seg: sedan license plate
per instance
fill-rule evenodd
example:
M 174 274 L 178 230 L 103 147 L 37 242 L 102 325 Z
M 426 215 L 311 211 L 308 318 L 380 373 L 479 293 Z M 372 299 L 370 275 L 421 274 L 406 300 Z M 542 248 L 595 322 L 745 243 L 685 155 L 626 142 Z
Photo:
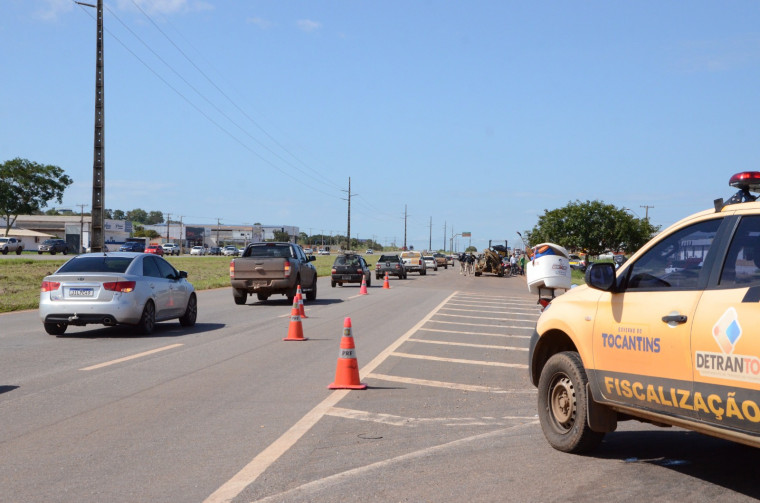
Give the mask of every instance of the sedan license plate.
M 343 275 L 342 279 L 345 280 L 350 280 L 352 279 L 351 275 Z
M 69 297 L 93 297 L 94 293 L 94 288 L 69 288 Z

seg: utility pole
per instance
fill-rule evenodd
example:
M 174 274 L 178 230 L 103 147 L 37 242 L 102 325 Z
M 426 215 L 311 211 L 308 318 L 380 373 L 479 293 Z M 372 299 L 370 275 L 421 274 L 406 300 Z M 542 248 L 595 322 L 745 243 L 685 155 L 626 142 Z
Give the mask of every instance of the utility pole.
M 446 220 L 444 225 L 443 242 L 443 250 L 444 254 L 446 252 L 446 248 L 447 228 L 447 222 Z
M 347 226 L 347 250 L 351 250 L 351 195 L 352 197 L 351 188 L 351 179 L 349 176 L 348 183 L 348 190 L 343 192 L 347 192 L 348 197 L 347 198 L 348 203 Z
M 432 216 L 430 216 L 429 231 L 429 244 L 428 251 L 431 251 L 432 253 Z
M 94 138 L 93 184 L 92 189 L 91 224 L 90 243 L 92 252 L 99 252 L 104 251 L 104 199 L 105 177 L 104 128 L 104 59 L 103 38 L 103 0 L 98 0 L 96 5 L 75 1 L 80 5 L 95 8 L 97 12 L 96 31 L 96 80 L 95 103 Z
M 169 212 L 167 215 L 167 233 L 166 238 L 168 243 L 170 240 L 170 218 L 171 214 Z
M 219 236 L 220 224 L 220 220 L 218 217 L 217 221 L 216 238 L 216 245 L 217 247 L 220 246 L 219 243 Z
M 80 244 L 79 249 L 80 247 L 80 253 L 84 252 L 83 233 L 83 208 L 87 205 L 85 204 L 78 204 L 79 207 L 80 205 L 80 233 L 79 240 Z
M 407 206 L 405 203 L 404 223 L 404 242 L 403 249 L 407 251 Z
M 648 211 L 650 208 L 654 208 L 654 206 L 644 205 L 640 205 L 641 208 L 645 208 L 645 220 L 649 221 L 648 220 Z
M 180 221 L 179 219 L 180 225 L 179 236 L 180 256 L 183 252 L 183 247 L 184 243 L 183 236 L 183 216 L 180 216 Z

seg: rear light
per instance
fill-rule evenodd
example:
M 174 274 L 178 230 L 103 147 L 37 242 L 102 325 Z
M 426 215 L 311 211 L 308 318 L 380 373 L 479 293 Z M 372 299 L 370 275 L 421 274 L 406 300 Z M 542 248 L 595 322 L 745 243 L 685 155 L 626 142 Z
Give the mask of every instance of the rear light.
M 337 274 L 337 269 L 333 268 L 331 271 L 332 274 Z
M 58 290 L 60 287 L 60 282 L 47 281 L 43 281 L 41 287 L 41 292 L 46 292 Z
M 541 311 L 543 312 L 549 305 L 550 304 L 552 299 L 540 298 L 539 297 L 538 303 L 541 307 Z
M 757 192 L 760 187 L 760 172 L 752 171 L 754 172 L 743 172 L 735 174 L 730 178 L 729 185 L 736 188 L 742 189 L 746 189 L 753 192 Z
M 362 274 L 363 272 L 364 271 L 360 268 L 356 270 L 357 274 Z
M 105 290 L 118 292 L 127 293 L 134 291 L 136 285 L 136 281 L 120 281 L 116 282 L 107 282 L 102 284 Z
M 380 268 L 380 264 L 378 264 L 380 263 L 376 264 L 376 270 L 379 270 Z
M 291 272 L 291 267 L 290 262 L 286 260 L 284 263 L 284 276 L 288 278 Z
M 229 271 L 230 277 L 233 278 L 234 278 L 235 269 L 234 260 L 230 262 Z

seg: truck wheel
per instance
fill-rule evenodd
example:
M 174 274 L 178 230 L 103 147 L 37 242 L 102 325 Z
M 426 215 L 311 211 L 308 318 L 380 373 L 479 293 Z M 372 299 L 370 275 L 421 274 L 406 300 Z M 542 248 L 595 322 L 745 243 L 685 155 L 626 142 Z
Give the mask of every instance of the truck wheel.
M 42 255 L 43 252 L 42 251 L 38 251 L 38 254 L 41 255 Z
M 16 254 L 19 255 L 23 252 L 22 248 L 17 248 L 16 250 Z
M 376 275 L 376 280 L 380 280 L 382 278 L 378 275 Z
M 7 255 L 8 253 L 8 249 L 3 249 L 2 252 L 3 255 Z
M 317 277 L 315 276 L 313 283 L 312 288 L 310 291 L 305 293 L 306 299 L 309 301 L 313 301 L 317 299 Z
M 331 287 L 334 288 L 336 287 L 336 282 L 333 280 L 331 280 Z
M 561 352 L 551 357 L 542 370 L 538 386 L 538 413 L 543 433 L 551 446 L 563 452 L 578 453 L 588 452 L 598 446 L 605 434 L 590 429 L 587 420 L 588 413 L 586 392 L 587 376 L 579 355 L 575 352 Z
M 245 290 L 241 289 L 234 289 L 233 287 L 233 298 L 235 302 L 236 305 L 242 305 L 246 304 L 247 298 L 247 293 Z
M 54 335 L 56 336 L 64 334 L 67 328 L 67 323 L 61 323 L 55 322 L 57 323 L 44 323 L 44 327 L 46 332 L 50 335 Z
M 269 296 L 269 294 L 261 293 L 257 293 L 257 298 L 258 300 L 263 302 L 268 300 Z
M 368 288 L 371 287 L 371 276 L 368 276 L 367 279 L 367 285 L 366 285 Z
M 292 303 L 294 299 L 297 294 L 298 289 L 298 285 L 300 285 L 300 281 L 301 281 L 300 277 L 297 277 L 295 282 L 293 285 L 286 294 L 286 296 L 289 302 Z

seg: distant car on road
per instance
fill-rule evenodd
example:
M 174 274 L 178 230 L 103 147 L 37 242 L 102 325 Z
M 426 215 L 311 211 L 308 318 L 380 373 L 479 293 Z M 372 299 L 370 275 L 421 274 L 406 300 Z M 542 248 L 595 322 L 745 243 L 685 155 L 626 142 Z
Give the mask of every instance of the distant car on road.
M 438 267 L 438 266 L 437 262 L 434 256 L 430 255 L 428 256 L 423 256 L 423 259 L 425 263 L 426 268 L 433 269 L 431 270 L 437 271 Z
M 22 254 L 23 248 L 23 243 L 16 238 L 12 237 L 0 237 L 0 251 L 3 255 L 7 255 L 10 252 L 14 252 L 18 255 Z
M 145 248 L 145 253 L 148 253 L 157 255 L 162 256 L 164 255 L 164 251 L 162 247 L 158 245 L 154 244 L 152 244 Z
M 59 252 L 65 255 L 68 253 L 68 246 L 65 240 L 61 239 L 45 239 L 38 247 L 38 254 L 49 253 L 52 255 L 54 255 Z
M 142 253 L 145 251 L 145 247 L 142 243 L 136 242 L 125 242 L 119 249 L 119 251 L 124 252 L 137 252 Z
M 371 272 L 369 266 L 361 255 L 355 254 L 343 254 L 336 257 L 331 272 L 331 286 L 335 288 L 336 284 L 341 286 L 345 283 L 361 283 L 363 277 L 366 282 L 367 287 L 371 286 Z
M 436 260 L 438 267 L 442 267 L 445 269 L 449 268 L 448 267 L 448 261 L 446 256 L 442 253 L 434 253 L 433 256 Z
M 206 255 L 206 249 L 202 246 L 193 246 L 190 252 L 190 255 L 196 255 L 201 256 Z
M 414 251 L 405 251 L 401 253 L 401 258 L 403 262 L 407 272 L 417 272 L 421 275 L 426 275 L 427 271 L 426 265 L 421 253 Z
M 375 252 L 371 249 L 367 249 L 365 253 L 366 254 L 372 254 Z
M 225 256 L 238 256 L 239 252 L 237 247 L 232 245 L 230 245 L 223 248 L 222 253 Z
M 587 263 L 586 259 L 576 254 L 570 254 L 569 259 L 569 264 L 571 269 L 578 270 L 584 273 L 587 267 Z
M 195 325 L 197 313 L 197 300 L 193 285 L 187 281 L 187 272 L 175 270 L 165 259 L 155 255 L 145 254 L 110 252 L 79 255 L 69 260 L 54 273 L 43 279 L 40 292 L 39 315 L 47 334 L 63 335 L 69 325 L 82 326 L 93 324 L 112 326 L 125 324 L 135 326 L 141 334 L 151 334 L 157 322 L 176 318 L 184 328 Z
M 380 256 L 375 268 L 375 276 L 378 280 L 383 279 L 386 273 L 390 276 L 395 276 L 401 279 L 407 279 L 407 273 L 403 262 L 399 256 L 394 254 L 385 255 L 384 254 Z
M 217 246 L 213 246 L 206 249 L 205 248 L 206 252 L 205 254 L 210 255 L 222 255 L 223 248 Z

